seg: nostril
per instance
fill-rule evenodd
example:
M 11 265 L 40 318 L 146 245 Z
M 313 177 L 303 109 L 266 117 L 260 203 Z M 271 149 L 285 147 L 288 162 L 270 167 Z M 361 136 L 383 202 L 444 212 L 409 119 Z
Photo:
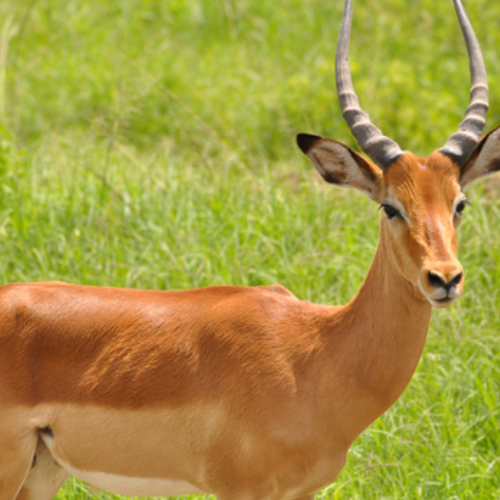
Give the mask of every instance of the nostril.
M 459 272 L 447 283 L 440 275 L 433 271 L 429 271 L 428 274 L 429 283 L 434 287 L 439 288 L 443 288 L 447 290 L 451 289 L 453 287 L 457 286 L 461 281 L 463 277 L 463 273 Z
M 445 281 L 437 274 L 432 271 L 428 271 L 428 278 L 431 285 L 437 288 L 443 287 L 444 288 L 448 288 L 448 287 Z
M 461 281 L 464 273 L 460 272 L 450 281 L 449 285 L 451 286 L 455 286 L 458 285 Z

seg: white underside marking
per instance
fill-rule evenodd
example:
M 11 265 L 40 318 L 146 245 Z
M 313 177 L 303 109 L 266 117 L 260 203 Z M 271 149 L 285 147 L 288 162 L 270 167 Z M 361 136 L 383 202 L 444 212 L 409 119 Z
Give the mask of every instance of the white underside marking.
M 160 497 L 185 495 L 194 494 L 206 494 L 207 492 L 200 489 L 186 481 L 161 478 L 134 477 L 119 475 L 96 471 L 90 471 L 80 470 L 72 466 L 54 451 L 53 446 L 53 438 L 41 435 L 42 439 L 57 463 L 61 467 L 70 474 L 77 478 L 86 482 L 92 487 L 119 495 L 145 497 Z
M 214 439 L 219 435 L 218 430 L 222 424 L 225 430 L 226 414 L 218 405 L 206 404 L 197 407 L 187 406 L 179 408 L 157 408 L 134 410 L 117 409 L 90 405 L 49 404 L 33 409 L 30 424 L 39 429 L 51 428 L 52 433 L 40 431 L 40 436 L 56 462 L 70 474 L 97 488 L 119 494 L 136 497 L 160 497 L 210 493 L 205 474 L 206 462 L 204 455 Z
M 58 463 L 73 476 L 86 482 L 90 485 L 99 489 L 121 495 L 146 497 L 175 496 L 192 494 L 207 493 L 184 481 L 152 478 L 146 478 L 130 477 L 99 472 L 85 471 L 81 471 L 70 466 L 62 462 Z

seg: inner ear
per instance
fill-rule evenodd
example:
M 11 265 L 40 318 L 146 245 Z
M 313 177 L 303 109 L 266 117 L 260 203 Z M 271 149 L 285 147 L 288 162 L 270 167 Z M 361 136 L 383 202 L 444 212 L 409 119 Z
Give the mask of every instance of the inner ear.
M 482 138 L 480 142 L 471 156 L 461 170 L 461 174 L 460 183 L 462 188 L 475 181 L 483 177 L 494 174 L 500 170 L 500 127 L 497 127 Z
M 342 143 L 318 136 L 307 134 L 299 134 L 296 139 L 299 146 L 316 168 L 325 181 L 343 187 L 353 187 L 363 192 L 376 201 L 381 201 L 383 189 L 383 173 L 381 169 Z

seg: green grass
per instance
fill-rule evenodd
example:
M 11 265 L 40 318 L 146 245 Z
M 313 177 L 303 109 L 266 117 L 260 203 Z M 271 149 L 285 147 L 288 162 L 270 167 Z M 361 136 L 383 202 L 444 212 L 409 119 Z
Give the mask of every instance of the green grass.
M 357 193 L 336 189 L 321 182 L 293 143 L 297 131 L 317 132 L 356 146 L 341 117 L 335 95 L 333 60 L 342 8 L 341 1 L 299 0 L 153 0 L 109 2 L 66 0 L 1 1 L 0 88 L 0 268 L 2 282 L 57 279 L 75 283 L 169 289 L 226 283 L 253 285 L 281 282 L 301 298 L 323 303 L 344 303 L 356 292 L 368 268 L 377 242 L 377 207 Z M 500 185 L 491 179 L 468 190 L 473 203 L 460 228 L 460 256 L 467 275 L 465 296 L 449 310 L 435 312 L 425 353 L 412 382 L 398 403 L 357 440 L 339 480 L 316 497 L 326 499 L 500 499 L 500 298 Z M 356 0 L 351 57 L 356 88 L 362 104 L 384 132 L 415 153 L 428 154 L 457 129 L 468 100 L 468 63 L 451 1 Z M 500 3 L 472 0 L 465 4 L 479 35 L 488 68 L 492 103 L 487 128 L 500 124 Z M 81 483 L 69 480 L 57 500 L 80 500 L 94 498 Z M 119 498 L 103 493 L 102 500 Z

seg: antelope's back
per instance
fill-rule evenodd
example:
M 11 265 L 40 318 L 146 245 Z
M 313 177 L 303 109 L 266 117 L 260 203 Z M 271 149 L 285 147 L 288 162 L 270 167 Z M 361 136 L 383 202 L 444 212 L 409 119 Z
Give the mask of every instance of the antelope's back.
M 266 398 L 280 396 L 297 390 L 296 377 L 318 342 L 318 313 L 323 307 L 300 301 L 280 285 L 256 288 L 224 286 L 185 291 L 154 291 L 78 286 L 57 283 L 8 284 L 0 289 L 0 399 L 31 405 L 50 402 L 92 404 L 133 409 L 161 405 L 181 405 L 189 402 L 223 398 L 230 394 L 232 400 L 238 399 L 240 404 L 259 395 Z

